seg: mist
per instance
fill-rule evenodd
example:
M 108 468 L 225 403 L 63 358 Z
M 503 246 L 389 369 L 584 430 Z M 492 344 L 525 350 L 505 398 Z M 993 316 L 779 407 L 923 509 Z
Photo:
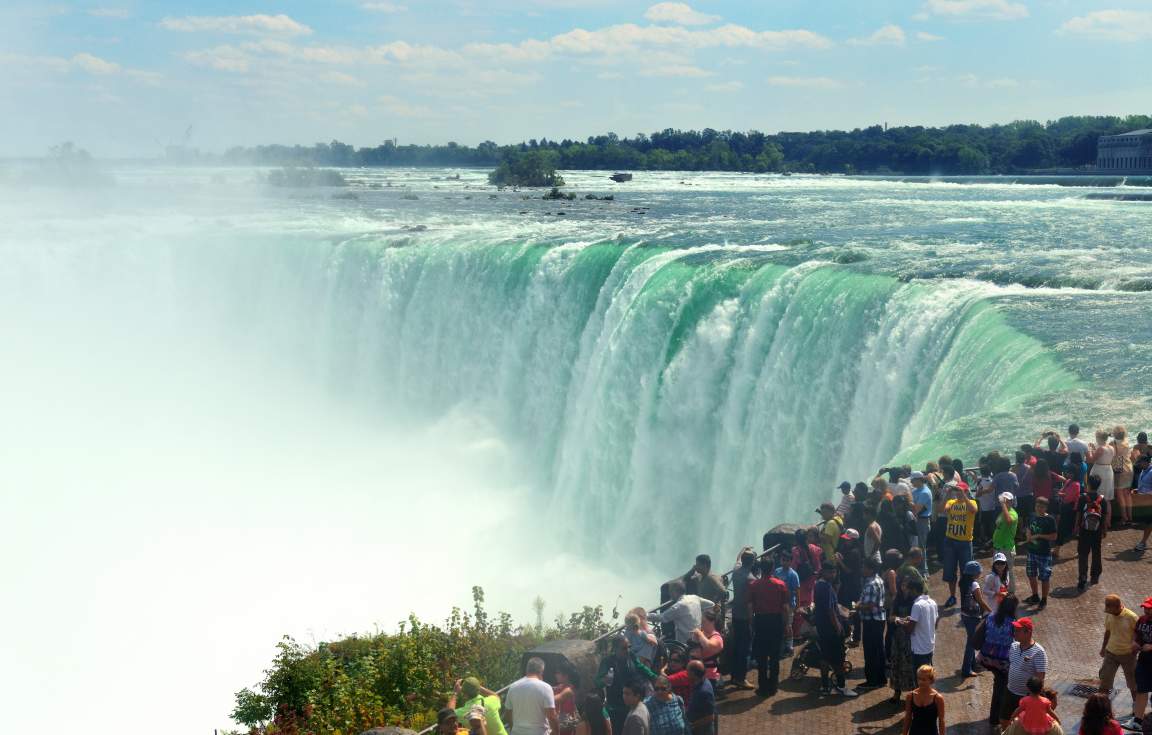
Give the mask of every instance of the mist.
M 391 630 L 411 612 L 438 623 L 455 606 L 470 607 L 472 585 L 484 586 L 489 610 L 507 610 L 525 622 L 537 594 L 547 601 L 546 617 L 638 593 L 646 578 L 623 579 L 569 555 L 548 529 L 549 515 L 536 496 L 521 456 L 482 415 L 461 404 L 420 421 L 393 416 L 344 397 L 267 340 L 254 321 L 230 322 L 225 316 L 246 299 L 241 280 L 192 283 L 184 269 L 207 222 L 218 231 L 217 216 L 257 217 L 261 199 L 244 173 L 230 186 L 196 189 L 127 183 L 97 190 L 7 189 L 0 215 L 0 331 L 6 350 L 0 366 L 0 434 L 6 527 L 0 550 L 10 602 L 0 613 L 6 666 L 0 684 L 15 703 L 7 718 L 13 733 L 50 727 L 102 733 L 144 732 L 205 733 L 229 727 L 233 691 L 257 684 L 282 634 L 310 643 L 356 632 Z M 269 334 L 285 335 L 291 324 L 268 325 Z

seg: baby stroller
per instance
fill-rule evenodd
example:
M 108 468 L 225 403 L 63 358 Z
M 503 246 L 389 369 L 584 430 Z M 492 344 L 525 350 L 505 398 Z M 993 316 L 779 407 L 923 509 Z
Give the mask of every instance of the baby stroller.
M 801 647 L 797 649 L 794 655 L 789 675 L 791 680 L 800 680 L 804 678 L 810 669 L 820 670 L 823 658 L 818 635 L 813 619 L 813 607 L 809 605 L 798 608 L 802 621 L 798 635 L 802 640 Z M 852 663 L 845 659 L 844 666 L 845 675 L 852 671 Z M 851 625 L 846 623 L 843 627 L 846 638 L 851 636 Z

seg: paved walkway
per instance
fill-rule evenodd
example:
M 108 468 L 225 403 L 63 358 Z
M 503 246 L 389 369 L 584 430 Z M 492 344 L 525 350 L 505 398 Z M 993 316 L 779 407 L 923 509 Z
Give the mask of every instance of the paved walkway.
M 1085 700 L 1067 693 L 1075 684 L 1095 685 L 1104 620 L 1103 597 L 1109 593 L 1120 594 L 1126 606 L 1139 612 L 1139 605 L 1152 591 L 1152 552 L 1140 556 L 1131 550 L 1140 537 L 1139 532 L 1128 530 L 1110 533 L 1104 544 L 1104 569 L 1100 584 L 1078 594 L 1075 542 L 1064 546 L 1064 557 L 1056 563 L 1048 608 L 1041 612 L 1021 603 L 1020 614 L 1034 616 L 1036 640 L 1047 649 L 1050 665 L 1048 680 L 1060 695 L 1058 713 L 1067 727 L 1078 721 Z M 780 691 L 775 698 L 761 699 L 752 692 L 733 692 L 720 704 L 720 735 L 791 735 L 796 732 L 817 735 L 900 735 L 902 710 L 886 701 L 893 692 L 889 689 L 864 691 L 855 699 L 819 694 L 819 672 L 813 669 L 803 681 L 788 680 L 792 659 L 782 661 Z M 965 636 L 956 607 L 942 613 L 937 635 L 935 662 L 940 677 L 936 688 L 945 696 L 948 733 L 986 735 L 991 675 L 986 673 L 965 681 L 958 676 Z M 862 681 L 863 665 L 861 649 L 849 649 L 849 659 L 855 667 L 849 677 L 850 687 Z M 1122 717 L 1131 713 L 1131 697 L 1125 692 L 1114 699 L 1115 714 Z M 937 573 L 928 582 L 934 598 L 941 603 L 947 596 L 947 590 Z M 1019 579 L 1025 583 L 1017 589 L 1021 599 L 1029 594 L 1023 574 L 1024 553 L 1017 556 Z M 1117 686 L 1123 688 L 1123 672 L 1117 672 Z M 980 562 L 987 569 L 988 558 Z

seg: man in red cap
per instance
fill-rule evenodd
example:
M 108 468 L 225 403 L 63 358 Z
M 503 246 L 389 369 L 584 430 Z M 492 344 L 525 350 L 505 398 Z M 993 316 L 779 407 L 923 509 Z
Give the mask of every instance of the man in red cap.
M 1149 693 L 1152 689 L 1152 595 L 1142 602 L 1142 609 L 1143 615 L 1138 619 L 1135 631 L 1133 646 L 1137 653 L 1137 661 L 1135 674 L 1136 686 L 1134 697 L 1134 724 L 1142 725 L 1145 716 Z
M 1026 684 L 1032 676 L 1043 681 L 1048 668 L 1048 663 L 1045 649 L 1033 639 L 1033 620 L 1029 617 L 1024 617 L 1012 622 L 1014 642 L 1009 652 L 1007 685 L 1002 697 L 1000 717 L 1001 729 L 1007 728 L 1011 721 L 1021 698 L 1030 694 Z

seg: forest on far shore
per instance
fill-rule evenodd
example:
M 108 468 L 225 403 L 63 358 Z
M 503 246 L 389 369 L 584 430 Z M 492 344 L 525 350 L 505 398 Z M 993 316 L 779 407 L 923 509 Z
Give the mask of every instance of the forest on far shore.
M 1098 137 L 1152 127 L 1152 116 L 1071 116 L 1048 122 L 1018 121 L 1001 125 L 972 125 L 883 127 L 879 125 L 847 131 L 784 132 L 769 135 L 758 131 L 669 130 L 621 138 L 613 132 L 580 140 L 533 139 L 518 144 L 502 145 L 487 141 L 472 147 L 451 142 L 439 145 L 398 145 L 390 139 L 377 146 L 357 148 L 335 140 L 310 146 L 266 145 L 230 148 L 220 159 L 222 163 L 279 166 L 382 166 L 493 167 L 528 151 L 538 151 L 558 170 L 658 170 L 907 174 L 993 174 L 1081 168 L 1095 164 Z

